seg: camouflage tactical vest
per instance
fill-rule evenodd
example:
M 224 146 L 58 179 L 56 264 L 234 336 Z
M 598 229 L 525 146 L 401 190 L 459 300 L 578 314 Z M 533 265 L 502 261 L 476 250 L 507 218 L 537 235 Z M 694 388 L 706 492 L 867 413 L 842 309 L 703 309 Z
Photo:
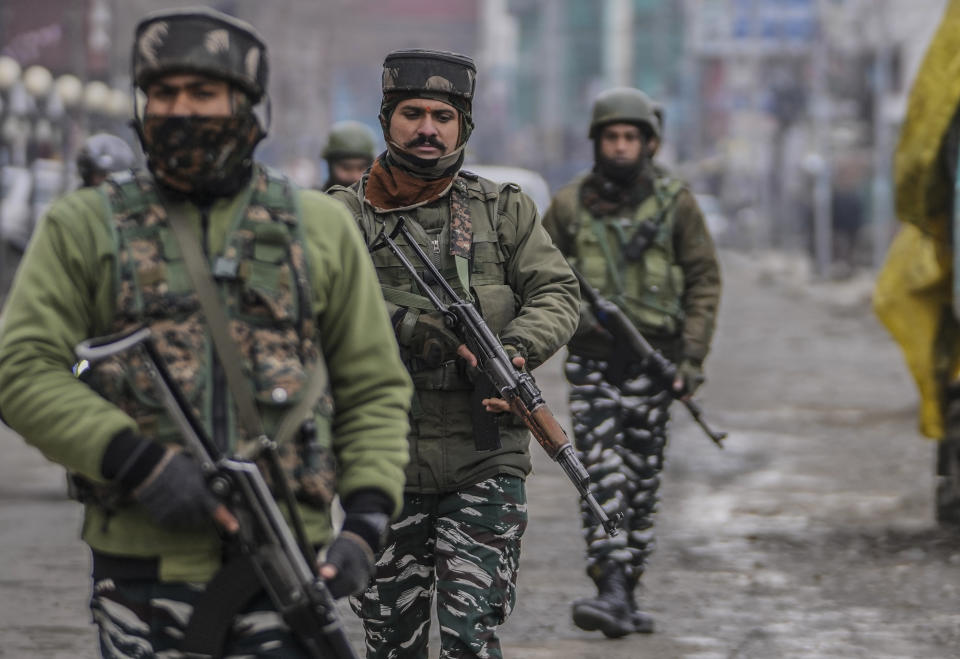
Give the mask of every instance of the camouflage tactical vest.
M 322 358 L 312 311 L 311 289 L 295 192 L 285 178 L 258 167 L 227 233 L 223 252 L 213 259 L 213 275 L 222 294 L 232 334 L 243 361 L 243 371 L 250 378 L 266 434 L 272 435 L 286 412 L 300 400 L 314 366 Z M 213 385 L 211 363 L 214 348 L 199 304 L 153 179 L 144 173 L 111 177 L 103 189 L 112 213 L 117 256 L 115 273 L 116 309 L 111 331 L 119 332 L 142 324 L 152 327 L 154 339 L 170 371 L 200 421 L 212 437 Z M 141 435 L 163 442 L 181 442 L 179 434 L 153 390 L 140 358 L 127 356 L 98 364 L 91 375 L 91 386 L 137 421 Z M 327 394 L 318 405 L 317 439 L 310 445 L 280 447 L 281 456 L 300 499 L 322 507 L 332 498 L 332 470 L 329 457 L 331 400 Z M 225 392 L 228 408 L 227 453 L 241 451 L 248 440 L 241 425 L 237 423 L 231 397 Z
M 450 209 L 442 205 L 420 207 L 410 212 L 374 214 L 367 204 L 362 204 L 362 217 L 358 218 L 368 241 L 372 242 L 381 229 L 391 232 L 401 214 L 409 231 L 462 299 L 472 300 L 493 332 L 498 334 L 516 315 L 517 310 L 513 292 L 506 280 L 505 253 L 499 242 L 497 230 L 504 199 L 517 186 L 507 185 L 502 186 L 462 171 L 454 180 L 449 197 Z M 435 311 L 429 299 L 420 293 L 410 275 L 389 250 L 383 249 L 371 253 L 385 301 L 409 309 L 404 322 L 412 331 L 418 313 Z M 471 390 L 473 385 L 464 373 L 459 359 L 441 368 L 422 370 L 408 362 L 416 389 L 451 390 Z M 406 343 L 405 328 L 400 327 L 398 334 L 402 354 Z M 417 262 L 412 250 L 400 245 L 412 263 Z
M 617 303 L 639 328 L 663 336 L 673 336 L 680 331 L 683 318 L 682 299 L 684 280 L 682 268 L 676 264 L 673 241 L 677 195 L 685 188 L 681 181 L 668 178 L 659 178 L 654 180 L 654 192 L 641 203 L 632 217 L 593 217 L 582 205 L 578 205 L 574 264 L 603 296 Z M 657 227 L 653 237 L 639 259 L 629 261 L 624 252 L 637 230 L 645 222 L 651 222 Z

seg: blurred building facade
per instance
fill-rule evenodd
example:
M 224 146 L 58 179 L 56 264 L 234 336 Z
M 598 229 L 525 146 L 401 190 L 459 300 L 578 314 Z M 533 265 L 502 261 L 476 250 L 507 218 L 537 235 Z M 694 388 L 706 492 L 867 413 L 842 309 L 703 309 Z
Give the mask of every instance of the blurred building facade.
M 323 180 L 319 155 L 331 123 L 347 118 L 366 122 L 379 136 L 380 67 L 385 54 L 395 48 L 422 47 L 452 50 L 476 57 L 479 69 L 475 114 L 477 126 L 467 157 L 479 163 L 522 166 L 541 172 L 554 188 L 591 164 L 592 148 L 586 136 L 592 98 L 606 87 L 628 85 L 642 88 L 663 104 L 667 118 L 662 158 L 692 181 L 698 191 L 713 194 L 742 231 L 741 244 L 806 249 L 823 263 L 845 249 L 832 234 L 856 230 L 860 258 L 881 255 L 892 228 L 889 182 L 890 158 L 909 85 L 947 0 L 270 0 L 219 0 L 200 2 L 254 23 L 270 47 L 272 128 L 259 157 L 296 175 L 303 184 Z M 148 11 L 183 6 L 183 0 L 4 0 L 0 5 L 0 54 L 16 65 L 16 75 L 8 86 L 0 69 L 0 164 L 43 158 L 72 164 L 72 152 L 87 133 L 107 129 L 135 142 L 130 128 L 129 52 L 134 25 Z M 30 67 L 43 67 L 53 82 L 49 91 L 22 84 Z

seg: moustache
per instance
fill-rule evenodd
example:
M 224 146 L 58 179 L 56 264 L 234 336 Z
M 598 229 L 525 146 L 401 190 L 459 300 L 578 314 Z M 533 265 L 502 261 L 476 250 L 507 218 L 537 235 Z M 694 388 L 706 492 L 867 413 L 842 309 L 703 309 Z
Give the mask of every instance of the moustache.
M 420 146 L 429 146 L 446 151 L 446 145 L 434 135 L 426 136 L 422 136 L 422 135 L 404 144 L 404 148 L 411 149 Z

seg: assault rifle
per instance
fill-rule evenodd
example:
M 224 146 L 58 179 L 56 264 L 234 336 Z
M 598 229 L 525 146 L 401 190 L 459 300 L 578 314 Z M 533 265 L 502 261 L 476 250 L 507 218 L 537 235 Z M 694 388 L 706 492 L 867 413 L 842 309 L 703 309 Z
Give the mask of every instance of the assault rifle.
M 500 342 L 472 304 L 461 299 L 456 293 L 405 227 L 405 220 L 401 216 L 390 235 L 383 229 L 370 247 L 371 251 L 386 247 L 397 257 L 435 308 L 443 314 L 446 325 L 453 330 L 476 357 L 480 371 L 485 374 L 499 394 L 522 420 L 549 457 L 558 463 L 610 537 L 616 535 L 620 514 L 610 518 L 589 490 L 590 478 L 585 468 L 576 455 L 566 434 L 544 402 L 541 392 L 528 372 L 517 370 Z M 400 234 L 434 281 L 439 285 L 451 302 L 446 305 L 426 282 L 395 241 Z
M 272 479 L 287 505 L 297 538 L 287 524 L 257 464 L 251 460 L 228 457 L 217 447 L 193 413 L 153 342 L 150 329 L 145 327 L 124 334 L 97 338 L 80 343 L 75 350 L 78 357 L 91 363 L 128 352 L 140 355 L 168 413 L 182 434 L 186 447 L 200 466 L 214 495 L 225 504 L 239 522 L 239 530 L 225 539 L 237 556 L 227 564 L 208 586 L 207 593 L 220 598 L 213 601 L 237 600 L 263 589 L 308 655 L 315 658 L 357 659 L 347 640 L 332 597 L 324 582 L 316 575 L 312 549 L 298 514 L 294 496 L 280 467 L 275 443 L 266 437 L 258 438 L 255 458 L 263 458 L 269 466 Z M 183 650 L 191 657 L 221 657 L 224 639 L 231 625 L 214 607 L 203 607 L 200 598 L 186 630 Z M 257 582 L 240 586 L 252 572 Z M 226 593 L 219 594 L 214 585 L 225 587 Z
M 678 372 L 677 367 L 656 350 L 633 324 L 619 306 L 601 296 L 577 269 L 571 265 L 571 269 L 577 278 L 580 285 L 582 299 L 586 301 L 600 324 L 616 338 L 625 342 L 633 353 L 649 365 L 654 376 L 660 381 L 661 385 L 686 407 L 695 421 L 707 435 L 718 447 L 723 448 L 722 441 L 727 437 L 727 433 L 713 430 L 703 417 L 703 411 L 695 401 L 683 397 L 687 392 L 674 390 L 673 384 Z

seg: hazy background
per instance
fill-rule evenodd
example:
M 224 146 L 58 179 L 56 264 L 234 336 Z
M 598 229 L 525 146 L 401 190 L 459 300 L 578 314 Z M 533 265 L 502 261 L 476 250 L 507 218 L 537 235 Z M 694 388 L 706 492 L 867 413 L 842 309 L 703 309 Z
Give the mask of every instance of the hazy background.
M 380 68 L 384 55 L 395 48 L 422 47 L 452 50 L 474 56 L 479 70 L 469 162 L 520 166 L 539 172 L 554 189 L 591 164 L 592 149 L 586 136 L 592 98 L 606 87 L 625 85 L 643 88 L 666 108 L 666 127 L 661 159 L 692 182 L 720 244 L 743 249 L 775 248 L 808 255 L 820 275 L 839 277 L 878 266 L 895 227 L 890 196 L 890 163 L 909 86 L 947 0 L 269 0 L 226 0 L 202 3 L 254 23 L 269 46 L 273 127 L 257 155 L 306 184 L 321 183 L 326 172 L 319 156 L 331 122 L 349 118 L 367 123 L 379 137 Z M 156 0 L 4 0 L 0 4 L 0 54 L 15 59 L 22 71 L 18 81 L 1 83 L 0 164 L 35 170 L 34 217 L 53 193 L 71 186 L 46 161 L 38 169 L 36 160 L 72 163 L 77 144 L 93 130 L 111 130 L 136 143 L 129 128 L 130 50 L 134 23 L 148 11 L 187 4 Z M 47 68 L 55 82 L 69 73 L 87 85 L 80 100 L 59 97 L 60 84 L 36 98 L 20 89 L 29 66 Z

